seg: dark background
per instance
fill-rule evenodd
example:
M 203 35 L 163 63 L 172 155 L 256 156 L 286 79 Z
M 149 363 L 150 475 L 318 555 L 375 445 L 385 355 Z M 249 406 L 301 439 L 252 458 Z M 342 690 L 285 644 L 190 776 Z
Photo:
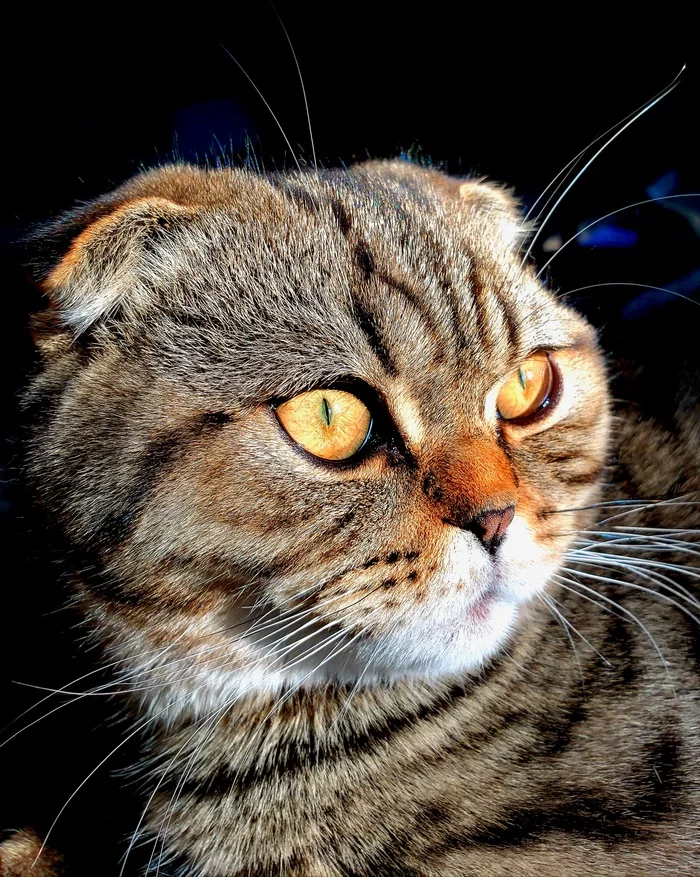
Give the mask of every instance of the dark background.
M 0 729 L 43 695 L 16 682 L 58 687 L 89 670 L 91 657 L 75 647 L 80 634 L 57 579 L 56 567 L 17 476 L 23 426 L 16 399 L 33 362 L 26 318 L 42 301 L 27 267 L 32 251 L 19 243 L 34 227 L 78 202 L 97 196 L 144 167 L 171 160 L 248 163 L 269 169 L 294 165 L 289 149 L 259 96 L 223 48 L 234 54 L 271 104 L 302 163 L 312 162 L 303 101 L 292 55 L 274 11 L 263 2 L 252 9 L 162 10 L 159 29 L 132 22 L 80 18 L 34 21 L 31 10 L 6 33 L 3 51 L 1 273 L 3 303 L 0 382 L 4 418 L 0 504 L 4 569 L 0 607 Z M 686 53 L 680 46 L 686 23 L 664 12 L 613 28 L 608 16 L 588 10 L 527 11 L 521 20 L 484 21 L 484 8 L 457 6 L 410 8 L 378 3 L 347 6 L 278 3 L 305 77 L 318 161 L 330 166 L 406 152 L 421 160 L 431 159 L 455 174 L 475 173 L 511 184 L 526 207 L 576 153 L 671 82 L 686 61 L 689 67 L 676 90 L 620 136 L 582 177 L 547 224 L 533 253 L 539 264 L 583 225 L 619 207 L 660 195 L 700 192 L 697 123 L 700 93 L 699 53 Z M 561 251 L 550 271 L 551 286 L 564 292 L 592 284 L 614 284 L 575 294 L 574 300 L 597 324 L 610 355 L 639 363 L 659 386 L 679 373 L 679 352 L 697 348 L 697 305 L 648 287 L 663 287 L 697 300 L 700 287 L 700 197 L 662 201 L 619 213 Z M 112 719 L 118 702 L 96 697 L 69 704 L 0 748 L 0 830 L 34 823 L 43 831 L 76 786 L 132 726 Z M 108 874 L 116 856 L 110 845 L 139 818 L 137 787 L 113 782 L 109 768 L 121 764 L 121 751 L 76 795 L 59 822 L 52 841 L 71 852 L 77 873 Z M 1 740 L 68 698 L 49 701 L 0 733 Z

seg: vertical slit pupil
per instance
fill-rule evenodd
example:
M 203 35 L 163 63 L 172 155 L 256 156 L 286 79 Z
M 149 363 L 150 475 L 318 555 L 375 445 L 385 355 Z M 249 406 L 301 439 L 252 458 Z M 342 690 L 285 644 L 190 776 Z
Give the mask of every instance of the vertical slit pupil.
M 524 390 L 526 389 L 527 379 L 526 375 L 523 369 L 521 367 L 519 370 L 519 378 L 521 385 L 522 389 Z
M 325 422 L 327 426 L 330 426 L 332 418 L 332 413 L 331 408 L 326 398 L 324 396 L 322 402 L 322 414 Z

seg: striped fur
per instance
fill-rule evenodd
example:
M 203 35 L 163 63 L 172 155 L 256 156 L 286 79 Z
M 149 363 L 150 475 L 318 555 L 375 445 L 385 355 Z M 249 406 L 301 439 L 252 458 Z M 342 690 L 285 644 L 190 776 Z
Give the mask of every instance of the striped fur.
M 40 421 L 32 447 L 31 476 L 63 542 L 86 618 L 109 658 L 121 662 L 120 687 L 133 687 L 134 722 L 146 722 L 143 770 L 150 786 L 138 835 L 155 849 L 150 873 L 223 877 L 238 875 L 587 875 L 692 873 L 699 847 L 697 641 L 694 626 L 675 606 L 620 583 L 630 570 L 580 561 L 579 538 L 596 528 L 595 505 L 609 476 L 611 412 L 604 365 L 592 328 L 543 288 L 517 254 L 522 231 L 510 196 L 495 187 L 396 162 L 366 164 L 345 172 L 260 175 L 176 166 L 141 175 L 111 195 L 60 221 L 45 237 L 49 308 L 35 326 L 44 363 L 27 396 Z M 297 448 L 274 418 L 273 403 L 308 389 L 349 382 L 367 396 L 375 416 L 373 444 L 359 461 L 327 466 Z M 627 472 L 610 496 L 667 495 L 672 482 L 697 491 L 697 426 L 677 439 L 681 471 L 671 483 L 646 430 L 631 417 L 618 424 L 615 462 Z M 557 397 L 543 421 L 521 426 L 497 421 L 497 388 L 525 356 L 548 350 L 561 379 Z M 515 504 L 515 517 L 496 553 L 488 554 L 471 526 L 479 513 Z M 562 587 L 575 573 L 610 578 L 595 587 L 625 608 L 612 614 Z M 692 506 L 653 510 L 655 526 L 694 527 Z M 589 645 L 573 646 L 545 601 L 552 595 Z M 662 644 L 667 671 L 651 642 Z

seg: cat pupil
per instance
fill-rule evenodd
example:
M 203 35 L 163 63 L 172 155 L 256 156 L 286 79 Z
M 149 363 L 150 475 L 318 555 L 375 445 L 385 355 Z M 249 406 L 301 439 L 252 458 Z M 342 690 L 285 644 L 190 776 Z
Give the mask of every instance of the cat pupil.
M 527 381 L 526 375 L 523 369 L 519 367 L 519 377 L 522 389 L 525 390 Z
M 322 412 L 324 420 L 327 426 L 330 426 L 332 417 L 331 409 L 328 402 L 325 396 L 322 400 Z

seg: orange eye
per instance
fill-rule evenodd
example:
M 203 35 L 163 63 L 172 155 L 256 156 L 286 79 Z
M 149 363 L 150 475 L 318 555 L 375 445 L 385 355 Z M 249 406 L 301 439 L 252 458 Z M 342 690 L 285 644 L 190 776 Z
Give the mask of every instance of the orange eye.
M 276 410 L 278 419 L 290 437 L 310 453 L 325 460 L 344 460 L 350 458 L 362 448 L 370 434 L 372 418 L 370 412 L 364 403 L 350 392 L 334 389 L 306 391 L 278 406 Z
M 519 421 L 530 417 L 544 408 L 549 400 L 554 382 L 553 368 L 546 353 L 535 354 L 524 361 L 506 381 L 500 389 L 497 399 L 497 409 L 501 418 L 508 421 Z

